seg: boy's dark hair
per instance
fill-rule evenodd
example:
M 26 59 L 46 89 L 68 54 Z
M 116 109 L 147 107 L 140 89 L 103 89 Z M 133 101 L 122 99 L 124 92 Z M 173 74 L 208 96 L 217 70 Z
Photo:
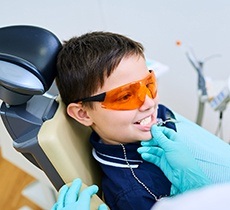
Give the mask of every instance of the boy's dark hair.
M 56 83 L 63 101 L 67 105 L 73 102 L 77 99 L 88 97 L 94 94 L 97 90 L 103 86 L 105 78 L 109 77 L 113 71 L 119 64 L 122 58 L 135 55 L 144 57 L 143 48 L 141 44 L 130 39 L 122 35 L 109 32 L 91 32 L 78 37 L 72 37 L 69 41 L 65 41 L 57 59 L 57 72 Z M 88 102 L 84 105 L 88 105 L 93 109 L 92 103 Z

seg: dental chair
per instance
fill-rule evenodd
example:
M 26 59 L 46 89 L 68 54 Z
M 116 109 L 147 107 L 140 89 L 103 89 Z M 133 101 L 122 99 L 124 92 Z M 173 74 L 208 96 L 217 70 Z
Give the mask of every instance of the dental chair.
M 56 75 L 56 58 L 58 53 L 61 48 L 61 44 L 57 37 L 51 32 L 39 27 L 25 25 L 0 27 L 0 98 L 2 102 L 0 110 L 0 114 L 5 127 L 12 139 L 13 147 L 25 157 L 29 161 L 43 171 L 57 191 L 59 190 L 62 185 L 70 183 L 76 178 L 81 178 L 83 182 L 83 188 L 93 184 L 100 186 L 100 181 L 101 173 L 96 161 L 91 157 L 91 146 L 88 141 L 91 129 L 83 126 L 67 116 L 64 103 L 62 101 L 55 86 L 54 80 Z M 91 205 L 91 209 L 96 209 L 101 202 L 100 196 L 94 195 Z

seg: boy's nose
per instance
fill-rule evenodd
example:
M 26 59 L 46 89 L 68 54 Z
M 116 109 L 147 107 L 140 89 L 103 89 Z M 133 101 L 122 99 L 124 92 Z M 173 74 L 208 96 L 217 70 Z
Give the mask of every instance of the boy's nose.
M 146 94 L 144 102 L 140 108 L 139 109 L 140 111 L 144 111 L 150 109 L 155 106 L 155 100 L 147 94 Z

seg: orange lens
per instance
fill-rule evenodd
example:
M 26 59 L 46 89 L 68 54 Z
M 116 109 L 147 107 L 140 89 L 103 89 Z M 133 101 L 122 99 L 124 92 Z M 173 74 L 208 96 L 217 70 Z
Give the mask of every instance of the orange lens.
M 138 108 L 144 103 L 146 95 L 147 95 L 151 98 L 155 98 L 157 93 L 157 87 L 156 78 L 153 72 L 151 72 L 145 79 L 130 83 L 119 87 L 107 92 L 105 98 L 103 102 L 101 102 L 103 108 L 117 110 L 130 110 Z

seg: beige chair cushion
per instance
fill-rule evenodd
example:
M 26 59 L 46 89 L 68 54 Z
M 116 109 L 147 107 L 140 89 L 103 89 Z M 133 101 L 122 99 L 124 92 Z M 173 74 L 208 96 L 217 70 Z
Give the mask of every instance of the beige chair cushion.
M 73 119 L 66 115 L 66 107 L 59 97 L 57 100 L 59 104 L 59 106 L 53 118 L 50 120 L 45 121 L 40 130 L 38 136 L 38 140 L 39 144 L 65 183 L 70 183 L 76 178 L 81 178 L 84 186 L 88 186 L 94 184 L 100 186 L 101 172 L 98 166 L 98 164 L 93 158 L 91 154 L 92 152 L 92 148 L 89 142 L 89 137 L 91 133 L 91 128 L 82 125 Z M 97 200 L 95 204 L 96 204 L 95 208 L 90 209 L 97 209 L 98 204 L 102 202 L 96 195 L 93 200 Z

